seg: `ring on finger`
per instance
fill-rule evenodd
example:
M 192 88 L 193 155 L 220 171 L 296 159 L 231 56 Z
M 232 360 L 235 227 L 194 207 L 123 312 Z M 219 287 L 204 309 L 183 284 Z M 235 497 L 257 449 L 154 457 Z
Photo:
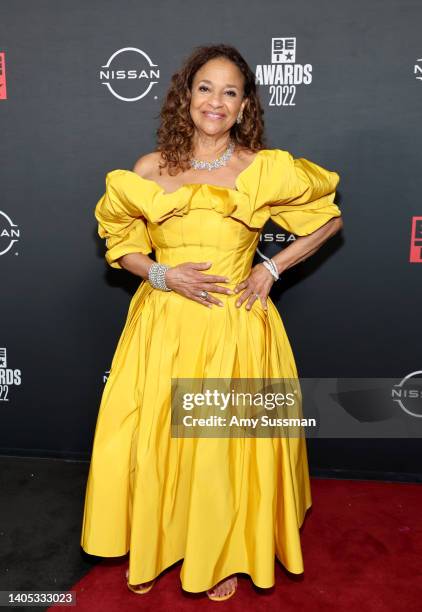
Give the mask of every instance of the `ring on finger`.
M 208 297 L 208 292 L 206 291 L 201 291 L 199 295 L 202 299 L 206 300 Z

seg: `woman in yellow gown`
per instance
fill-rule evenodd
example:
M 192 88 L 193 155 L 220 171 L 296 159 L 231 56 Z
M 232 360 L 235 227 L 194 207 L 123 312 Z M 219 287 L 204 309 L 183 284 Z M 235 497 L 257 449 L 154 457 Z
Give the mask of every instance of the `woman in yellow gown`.
M 86 490 L 81 543 L 87 553 L 106 557 L 123 556 L 130 550 L 128 587 L 146 593 L 163 570 L 183 558 L 180 575 L 183 589 L 190 592 L 206 591 L 210 599 L 226 599 L 236 591 L 236 573 L 247 573 L 259 588 L 273 587 L 275 555 L 289 571 L 298 574 L 304 571 L 299 532 L 311 499 L 305 438 L 182 438 L 170 436 L 170 387 L 172 378 L 297 378 L 294 358 L 280 315 L 268 295 L 276 276 L 262 262 L 251 268 L 260 233 L 268 218 L 300 238 L 272 258 L 279 273 L 310 255 L 341 227 L 341 213 L 334 201 L 339 175 L 303 158 L 296 159 L 287 150 L 262 148 L 263 122 L 253 74 L 236 49 L 223 45 L 198 48 L 175 77 L 163 107 L 159 150 L 139 159 L 133 170 L 115 169 L 107 173 L 105 192 L 95 207 L 99 236 L 106 239 L 108 265 L 126 269 L 143 278 L 130 303 L 127 318 L 114 355 L 100 405 Z M 188 159 L 214 160 L 234 141 L 236 149 L 226 163 L 209 171 L 182 164 Z M 168 291 L 156 287 L 147 274 L 154 261 L 169 266 L 164 276 Z M 157 167 L 164 160 L 170 161 L 163 173 Z M 155 260 L 147 256 L 154 251 Z

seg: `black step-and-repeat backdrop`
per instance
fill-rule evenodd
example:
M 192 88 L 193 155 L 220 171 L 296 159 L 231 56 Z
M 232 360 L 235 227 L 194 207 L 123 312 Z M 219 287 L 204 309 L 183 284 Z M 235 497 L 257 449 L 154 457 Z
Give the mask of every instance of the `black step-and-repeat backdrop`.
M 107 266 L 93 213 L 96 202 L 103 193 L 105 173 L 116 168 L 131 169 L 137 157 L 154 149 L 159 110 L 171 76 L 194 46 L 224 42 L 236 46 L 254 70 L 265 112 L 268 147 L 289 150 L 295 157 L 305 157 L 341 174 L 337 201 L 343 213 L 344 229 L 307 261 L 286 272 L 272 292 L 292 344 L 301 377 L 396 377 L 398 381 L 422 370 L 421 327 L 422 217 L 421 127 L 422 121 L 422 4 L 417 0 L 263 1 L 215 0 L 211 3 L 125 0 L 48 0 L 3 2 L 0 21 L 0 267 L 1 273 L 0 334 L 0 453 L 88 458 L 102 390 L 130 300 L 141 279 Z M 420 440 L 387 439 L 309 440 L 312 470 L 421 473 Z M 269 255 L 295 238 L 269 223 L 262 233 L 262 250 Z

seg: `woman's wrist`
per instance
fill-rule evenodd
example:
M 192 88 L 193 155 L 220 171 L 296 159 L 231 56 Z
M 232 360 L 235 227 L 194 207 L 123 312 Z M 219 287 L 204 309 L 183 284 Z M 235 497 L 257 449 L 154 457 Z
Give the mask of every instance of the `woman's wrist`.
M 167 271 L 171 269 L 170 265 L 154 262 L 150 267 L 148 271 L 148 279 L 150 283 L 154 288 L 159 289 L 165 291 L 171 291 L 172 289 L 167 286 L 165 276 Z
M 281 254 L 275 255 L 277 256 L 272 257 L 272 260 L 276 266 L 277 272 L 278 273 L 280 277 L 281 275 L 285 270 L 285 268 L 283 262 L 280 257 Z
M 265 255 L 257 248 L 257 251 L 263 260 L 262 264 L 270 273 L 274 279 L 274 280 L 278 280 L 279 279 L 279 275 L 278 268 L 274 259 L 270 258 Z
M 268 275 L 269 278 L 274 282 L 276 282 L 276 279 L 273 273 L 269 270 L 267 266 L 264 265 L 264 262 L 260 262 L 258 265 L 262 266 Z

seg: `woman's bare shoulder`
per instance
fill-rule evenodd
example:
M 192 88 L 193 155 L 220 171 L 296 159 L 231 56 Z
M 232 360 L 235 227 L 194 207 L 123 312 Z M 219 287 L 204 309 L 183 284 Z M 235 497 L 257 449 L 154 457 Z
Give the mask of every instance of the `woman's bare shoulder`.
M 254 151 L 245 147 L 238 149 L 236 157 L 237 161 L 238 169 L 242 171 L 252 164 L 252 163 L 257 156 L 259 151 Z
M 154 178 L 158 175 L 159 165 L 163 160 L 159 151 L 156 151 L 145 154 L 138 158 L 133 167 L 133 171 L 140 175 L 141 177 L 149 179 Z
M 240 161 L 249 161 L 254 158 L 257 152 L 245 147 L 243 147 L 237 149 L 237 155 Z

